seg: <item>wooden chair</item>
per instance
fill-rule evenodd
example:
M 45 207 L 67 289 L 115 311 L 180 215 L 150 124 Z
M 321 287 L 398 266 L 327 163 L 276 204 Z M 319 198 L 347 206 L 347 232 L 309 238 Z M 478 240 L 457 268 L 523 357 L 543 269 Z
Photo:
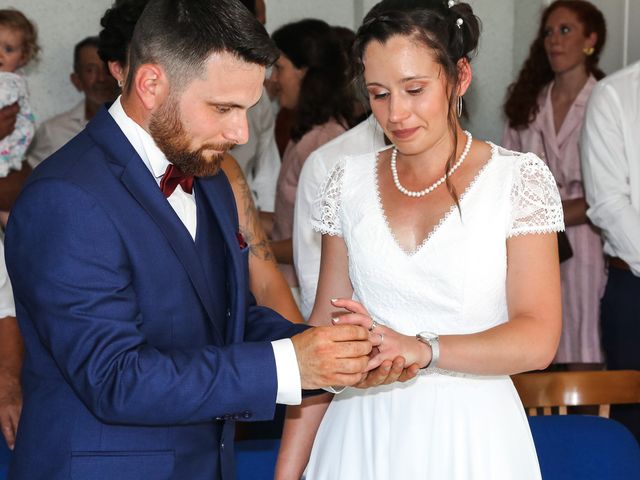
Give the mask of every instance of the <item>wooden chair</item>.
M 555 407 L 560 415 L 566 415 L 568 406 L 598 406 L 598 416 L 609 418 L 610 405 L 640 403 L 640 370 L 620 370 L 618 371 L 585 371 L 526 373 L 511 376 L 524 406 L 531 417 L 537 415 L 538 409 L 542 409 L 543 415 L 551 415 Z

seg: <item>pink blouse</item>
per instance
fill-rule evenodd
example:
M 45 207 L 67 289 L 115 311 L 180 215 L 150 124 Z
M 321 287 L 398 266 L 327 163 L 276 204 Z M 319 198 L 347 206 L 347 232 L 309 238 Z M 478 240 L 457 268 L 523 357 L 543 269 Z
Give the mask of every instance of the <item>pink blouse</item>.
M 567 227 L 566 231 L 574 253 L 573 257 L 561 264 L 563 315 L 563 332 L 556 359 L 557 363 L 598 363 L 602 361 L 599 336 L 599 304 L 605 284 L 605 271 L 600 233 L 588 224 Z M 503 138 L 503 146 L 512 150 L 535 153 L 547 163 L 555 177 L 562 201 L 584 197 L 579 150 L 579 140 L 587 102 L 597 81 L 591 75 L 571 106 L 558 132 L 555 128 L 551 95 L 553 81 L 542 91 L 538 99 L 539 111 L 535 119 L 526 129 L 518 130 L 506 127 Z

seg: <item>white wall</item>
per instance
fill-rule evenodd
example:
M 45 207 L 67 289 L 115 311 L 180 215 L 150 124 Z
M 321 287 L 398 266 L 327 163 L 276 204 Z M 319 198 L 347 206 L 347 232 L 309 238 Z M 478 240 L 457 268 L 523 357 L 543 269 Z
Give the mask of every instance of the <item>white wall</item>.
M 265 0 L 267 11 L 267 29 L 271 32 L 283 24 L 305 18 L 319 18 L 333 25 L 338 25 L 353 28 L 355 24 L 360 22 L 361 18 L 355 19 L 354 16 L 356 9 L 356 5 L 360 1 L 346 0 Z
M 503 129 L 501 110 L 507 85 L 511 82 L 513 71 L 514 1 L 501 0 L 470 0 L 469 2 L 482 23 L 482 31 L 477 56 L 472 62 L 474 77 L 470 94 L 465 95 L 468 99 L 467 104 L 470 115 L 470 121 L 466 126 L 476 137 L 500 143 Z

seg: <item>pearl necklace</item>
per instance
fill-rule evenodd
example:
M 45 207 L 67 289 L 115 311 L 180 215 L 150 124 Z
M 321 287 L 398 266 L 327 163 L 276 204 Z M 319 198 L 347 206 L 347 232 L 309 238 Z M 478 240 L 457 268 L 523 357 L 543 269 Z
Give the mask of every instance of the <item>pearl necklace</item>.
M 430 193 L 440 186 L 443 182 L 457 170 L 464 161 L 470 150 L 472 142 L 472 135 L 467 131 L 464 132 L 467 137 L 467 141 L 464 150 L 457 161 L 446 174 L 430 186 L 420 191 L 411 191 L 402 186 L 399 180 L 397 168 L 397 157 L 398 151 L 396 147 L 393 149 L 390 162 L 393 179 L 395 185 L 398 190 L 405 195 L 412 197 L 421 197 Z

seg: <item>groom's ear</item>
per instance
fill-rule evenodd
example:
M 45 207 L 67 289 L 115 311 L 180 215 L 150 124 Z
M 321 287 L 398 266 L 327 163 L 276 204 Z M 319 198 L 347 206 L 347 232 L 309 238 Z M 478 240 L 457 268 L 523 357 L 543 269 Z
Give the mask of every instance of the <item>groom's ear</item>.
M 153 111 L 163 104 L 169 93 L 169 84 L 168 79 L 164 70 L 160 65 L 154 64 L 142 64 L 134 74 L 132 87 L 135 95 L 139 98 L 146 110 Z

